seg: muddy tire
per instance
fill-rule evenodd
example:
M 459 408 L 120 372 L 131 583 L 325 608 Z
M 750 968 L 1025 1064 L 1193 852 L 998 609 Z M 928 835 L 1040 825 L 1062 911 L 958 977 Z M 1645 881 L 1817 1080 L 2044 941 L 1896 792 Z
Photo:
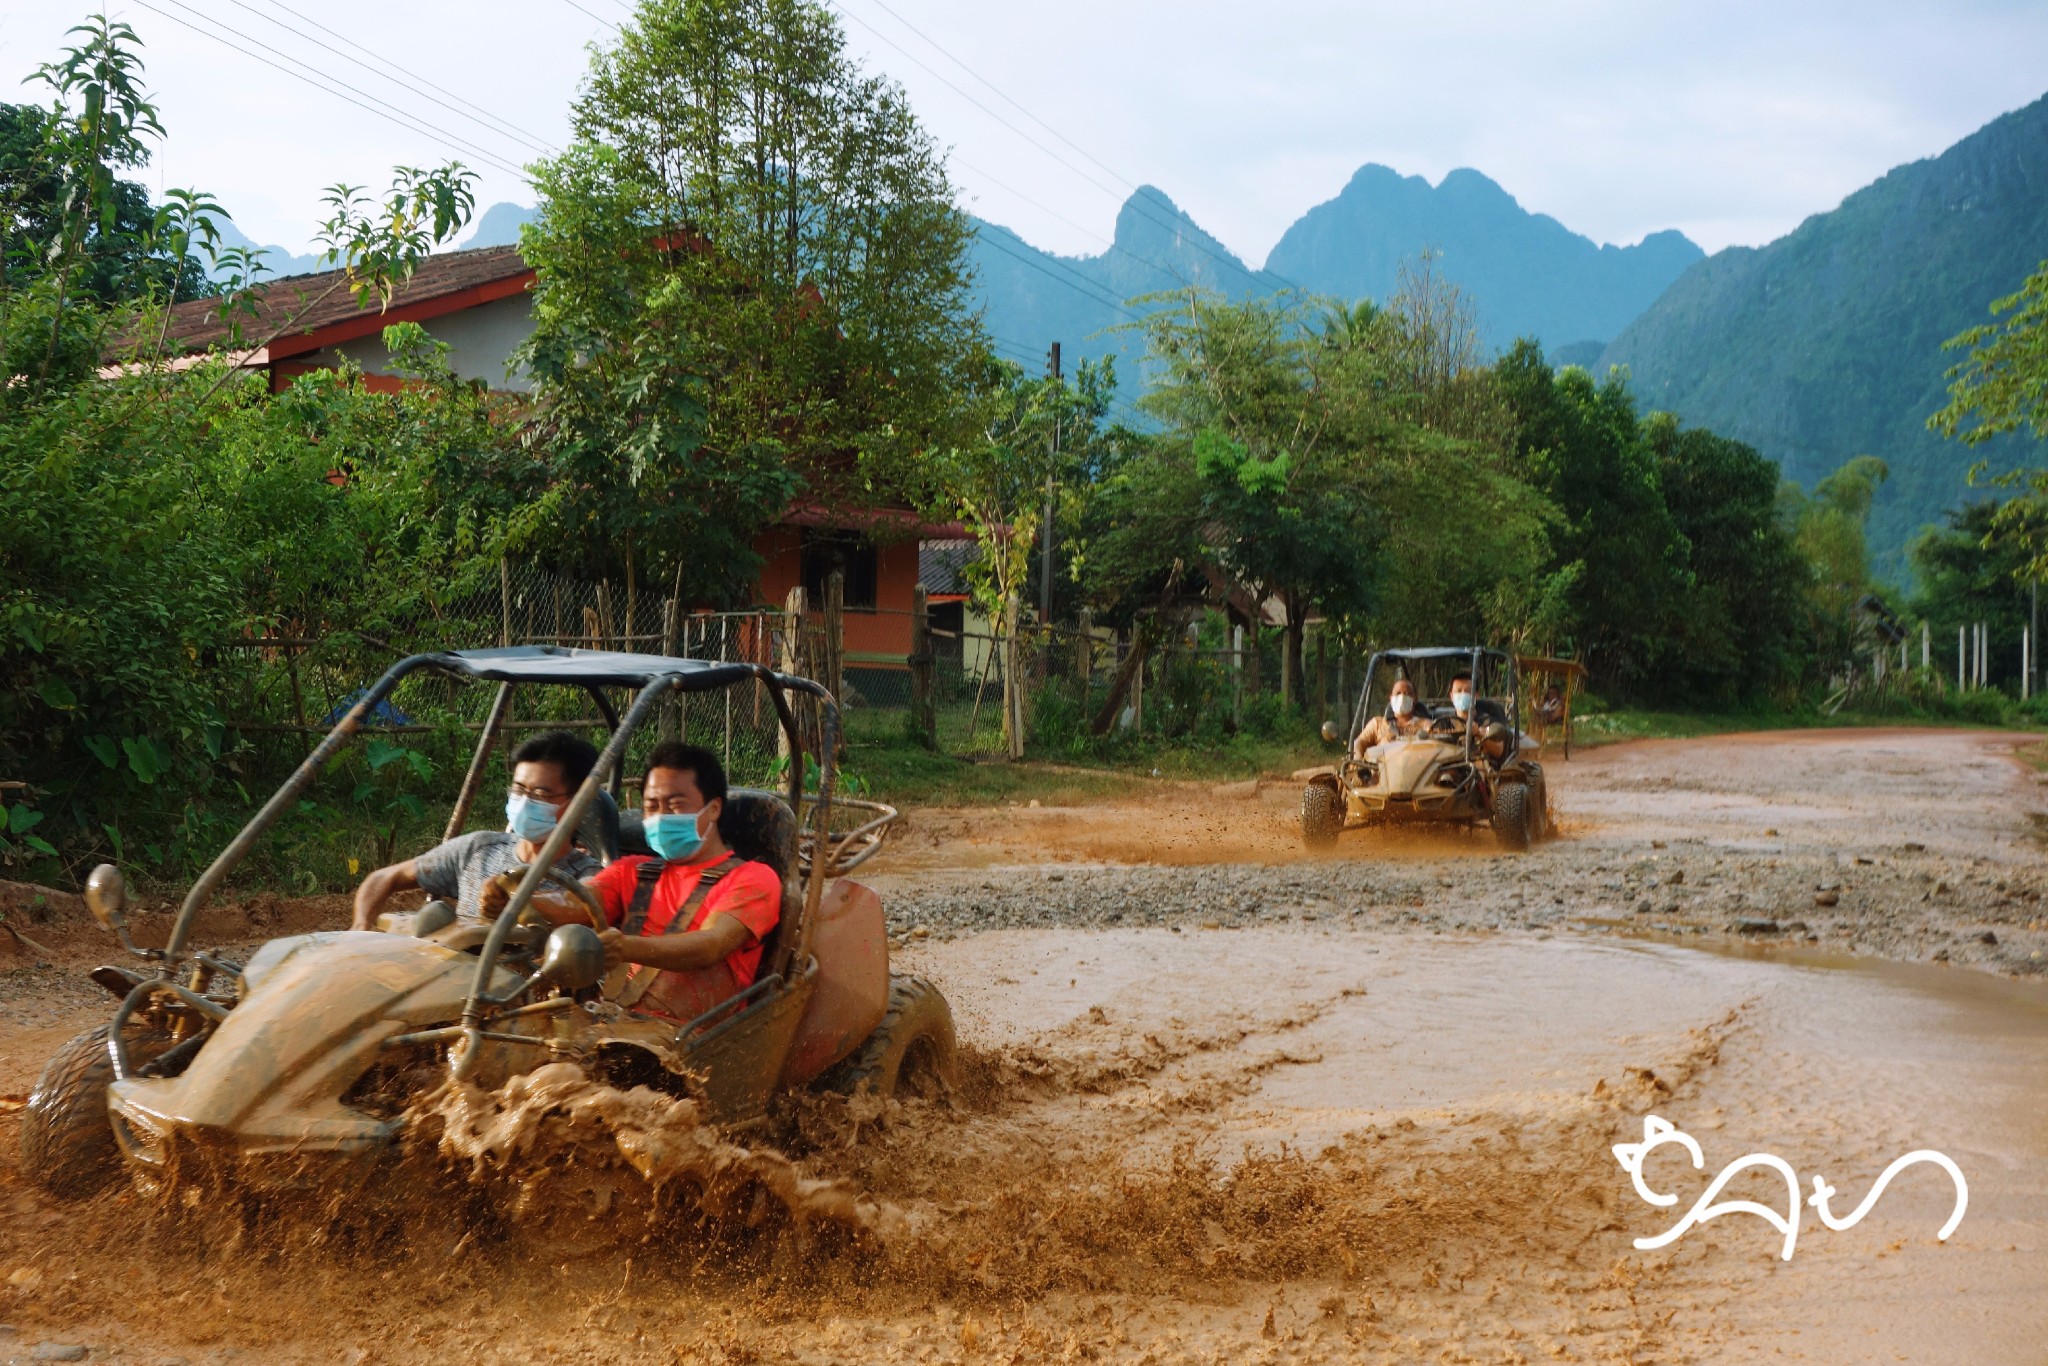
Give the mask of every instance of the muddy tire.
M 953 1086 L 956 1075 L 956 1039 L 950 1007 L 935 985 L 919 977 L 892 973 L 887 1010 L 880 1024 L 853 1054 L 827 1071 L 816 1084 L 822 1089 L 851 1094 L 865 1084 L 873 1094 L 886 1097 L 937 1099 Z
M 1534 795 L 1527 784 L 1519 782 L 1503 782 L 1495 793 L 1492 825 L 1502 848 L 1517 852 L 1525 850 L 1530 846 L 1536 818 L 1533 807 Z
M 1311 783 L 1304 789 L 1301 808 L 1302 836 L 1305 847 L 1312 850 L 1325 850 L 1334 846 L 1343 823 L 1343 802 L 1337 790 L 1328 783 Z
M 121 1160 L 107 1110 L 107 1088 L 114 1075 L 107 1048 L 108 1026 L 102 1026 L 71 1038 L 52 1055 L 40 1074 L 22 1115 L 20 1171 L 32 1182 L 53 1195 L 74 1199 L 97 1192 L 120 1175 Z M 168 1036 L 153 1031 L 130 1038 L 129 1055 L 138 1065 L 166 1050 L 170 1044 Z

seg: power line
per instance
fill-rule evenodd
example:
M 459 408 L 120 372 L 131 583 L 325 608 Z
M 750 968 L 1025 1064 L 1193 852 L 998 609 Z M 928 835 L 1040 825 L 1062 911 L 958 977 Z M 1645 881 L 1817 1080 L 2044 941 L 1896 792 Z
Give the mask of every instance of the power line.
M 624 31 L 618 25 L 587 8 L 576 0 L 564 0 L 570 7 L 584 14 L 591 19 L 612 29 L 615 33 Z
M 428 89 L 407 86 L 371 65 L 258 10 L 245 0 L 230 0 L 236 5 L 376 75 L 501 135 L 509 136 L 543 155 L 558 150 L 552 145 L 470 101 L 405 68 L 324 25 L 315 19 L 276 0 L 268 0 L 272 6 L 380 62 Z M 475 112 L 469 114 L 426 91 L 438 92 Z
M 1061 266 L 1073 275 L 1072 279 L 1056 274 L 1045 259 L 1033 259 L 1010 249 L 1000 237 L 986 236 L 976 233 L 976 240 L 994 248 L 1013 259 L 1044 274 L 1059 283 L 1081 294 L 1092 302 L 1119 312 L 1134 321 L 1142 321 L 1141 316 L 1103 293 L 1093 292 L 1099 288 L 1068 267 Z
M 305 75 L 237 44 L 229 39 L 160 8 L 149 0 L 136 0 L 142 7 L 276 70 L 388 121 L 420 134 L 452 150 L 471 152 L 488 165 L 525 179 L 525 171 L 507 164 L 475 144 L 450 133 L 416 122 L 409 117 L 371 103 L 366 93 L 338 81 L 340 90 L 314 77 L 325 74 L 296 59 L 285 57 L 315 75 Z M 166 0 L 249 42 L 272 52 L 278 51 L 175 0 Z
M 1097 165 L 1132 192 L 1128 199 L 1014 124 L 858 16 L 845 9 L 841 0 L 824 0 L 841 15 L 853 21 L 993 119 L 1098 190 L 1119 200 L 1157 227 L 1178 233 L 1182 225 L 1155 213 L 1137 187 L 1026 110 L 1026 114 Z M 877 4 L 954 65 L 1019 109 L 1023 106 L 878 0 Z M 1189 234 L 1187 243 L 1220 265 L 1250 275 L 1265 273 L 1291 288 L 1300 289 L 1298 284 L 1270 271 L 1256 272 L 1234 257 L 1220 254 Z

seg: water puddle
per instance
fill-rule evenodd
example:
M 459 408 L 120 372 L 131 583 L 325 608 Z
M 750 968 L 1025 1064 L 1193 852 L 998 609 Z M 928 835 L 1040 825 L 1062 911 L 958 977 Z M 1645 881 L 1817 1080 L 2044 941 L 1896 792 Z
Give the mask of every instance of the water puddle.
M 1170 1057 L 1119 1093 L 1040 1108 L 1039 1118 L 1077 1126 L 1148 1109 L 1163 1118 L 1134 1132 L 1127 1151 L 1142 1157 L 1190 1140 L 1216 1161 L 1340 1150 L 1356 1134 L 1435 1134 L 1436 1153 L 1502 1152 L 1501 1246 L 1471 1249 L 1475 1275 L 1522 1254 L 1538 1194 L 1513 1176 L 1533 1143 L 1559 1192 L 1606 1202 L 1608 1223 L 1572 1253 L 1660 1277 L 1648 1308 L 1667 1315 L 1681 1358 L 1958 1361 L 2029 1360 L 2048 1279 L 2048 991 L 1972 972 L 1813 952 L 1526 935 L 1406 937 L 1275 929 L 1239 932 L 1006 932 L 920 951 L 983 1035 L 1052 1035 L 1068 1053 L 1141 1062 L 1148 1048 Z M 1807 1210 L 1797 1259 L 1780 1262 L 1777 1235 L 1756 1217 L 1723 1217 L 1656 1255 L 1630 1243 L 1665 1231 L 1723 1165 L 1760 1150 L 1784 1157 L 1807 1189 L 1822 1174 L 1852 1207 L 1891 1159 L 1921 1147 L 1948 1153 L 1970 1180 L 1969 1215 L 1946 1245 L 1934 1241 L 1955 1197 L 1946 1177 L 1926 1166 L 1900 1177 L 1857 1228 L 1831 1233 Z M 1707 1167 L 1694 1174 L 1676 1157 L 1660 1175 L 1682 1199 L 1670 1212 L 1636 1199 L 1607 1145 L 1639 1138 L 1645 1113 L 1659 1114 L 1701 1142 Z M 1427 1196 L 1433 1172 L 1410 1152 L 1417 1198 Z M 1761 1178 L 1730 1195 L 1772 1201 Z

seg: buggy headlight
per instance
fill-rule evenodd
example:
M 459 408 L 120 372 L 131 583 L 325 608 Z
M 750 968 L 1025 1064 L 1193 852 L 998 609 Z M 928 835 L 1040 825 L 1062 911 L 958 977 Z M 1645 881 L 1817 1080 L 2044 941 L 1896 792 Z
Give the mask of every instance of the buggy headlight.
M 1461 786 L 1471 775 L 1471 767 L 1465 764 L 1454 764 L 1446 767 L 1439 771 L 1434 780 L 1439 787 L 1454 788 Z

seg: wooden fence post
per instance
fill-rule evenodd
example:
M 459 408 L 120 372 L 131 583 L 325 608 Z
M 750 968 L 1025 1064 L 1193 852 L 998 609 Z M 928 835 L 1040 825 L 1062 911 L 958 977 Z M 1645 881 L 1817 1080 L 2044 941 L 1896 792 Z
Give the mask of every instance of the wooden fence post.
M 1023 758 L 1023 681 L 1020 675 L 1021 656 L 1018 646 L 1021 617 L 1021 601 L 1017 592 L 1012 592 L 1006 603 L 1005 617 L 1007 628 L 1003 643 L 1004 695 L 1004 728 L 1008 757 L 1013 761 Z
M 918 583 L 914 588 L 911 627 L 911 650 L 908 662 L 910 673 L 910 728 L 918 743 L 928 749 L 936 749 L 935 667 L 929 615 L 928 594 L 925 585 Z
M 1131 688 L 1132 730 L 1133 735 L 1142 735 L 1146 668 L 1151 655 L 1146 651 L 1140 655 L 1139 663 L 1133 675 Z M 1133 628 L 1134 648 L 1143 649 L 1139 639 L 1142 635 L 1142 628 Z
M 798 585 L 789 590 L 784 604 L 782 649 L 779 671 L 787 675 L 804 676 L 802 635 L 805 604 L 805 590 Z M 801 695 L 792 695 L 789 699 L 805 742 L 809 745 L 808 724 L 808 709 Z M 786 765 L 790 760 L 789 737 L 778 723 L 777 730 L 778 757 Z
M 1232 631 L 1232 722 L 1234 730 L 1242 727 L 1242 711 L 1244 692 L 1244 629 L 1242 625 L 1233 625 Z
M 846 702 L 842 696 L 844 681 L 844 573 L 836 570 L 826 577 L 825 638 L 823 644 L 823 683 L 844 711 Z
M 501 556 L 500 565 L 501 610 L 501 645 L 509 647 L 512 643 L 512 618 L 510 577 L 508 559 Z
M 662 603 L 662 640 L 661 653 L 666 657 L 675 657 L 678 648 L 679 600 L 671 596 Z M 679 737 L 682 727 L 681 714 L 684 703 L 682 694 L 675 694 L 662 706 L 660 732 L 662 740 L 671 740 Z

